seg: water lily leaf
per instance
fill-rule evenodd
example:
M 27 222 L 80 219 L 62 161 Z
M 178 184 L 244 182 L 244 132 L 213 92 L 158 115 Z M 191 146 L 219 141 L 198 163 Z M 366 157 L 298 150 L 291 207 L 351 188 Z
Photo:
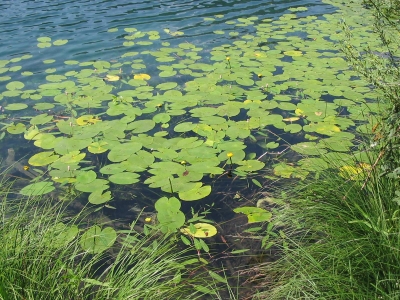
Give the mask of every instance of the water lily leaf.
M 148 80 L 152 77 L 150 75 L 146 74 L 136 74 L 135 76 L 134 74 L 134 79 L 139 80 Z
M 45 113 L 46 114 L 41 114 L 34 117 L 30 120 L 30 123 L 33 125 L 40 125 L 45 124 L 51 121 L 53 117 Z
M 48 110 L 54 108 L 54 104 L 50 103 L 36 103 L 35 106 L 33 106 L 34 109 L 39 110 Z
M 179 197 L 181 200 L 188 201 L 192 201 L 201 199 L 207 197 L 211 192 L 211 186 L 207 185 L 206 186 L 202 186 L 202 183 L 198 183 L 196 187 L 197 188 L 192 189 L 188 191 L 179 193 Z
M 11 91 L 18 90 L 22 89 L 25 85 L 25 84 L 19 81 L 15 81 L 8 83 L 6 86 L 7 89 Z
M 174 88 L 177 87 L 178 84 L 175 82 L 167 82 L 159 84 L 155 87 L 161 90 L 169 90 Z
M 20 190 L 20 194 L 27 196 L 32 196 L 41 195 L 49 193 L 55 189 L 55 188 L 52 182 L 38 182 L 29 185 L 25 187 Z
M 193 130 L 197 125 L 198 124 L 194 124 L 191 122 L 185 122 L 178 124 L 174 129 L 175 132 L 185 132 Z
M 60 46 L 65 44 L 69 41 L 66 39 L 59 39 L 61 40 L 57 40 L 53 42 L 53 45 L 58 46 Z
M 131 130 L 132 133 L 143 133 L 149 131 L 154 128 L 156 123 L 152 120 L 139 120 L 131 123 L 127 126 L 127 130 Z
M 93 182 L 96 178 L 97 176 L 95 172 L 91 170 L 87 171 L 80 171 L 77 176 L 76 178 L 76 182 L 78 183 L 87 184 Z
M 47 42 L 51 41 L 51 38 L 50 37 L 41 37 L 37 38 L 38 43 L 39 42 L 44 42 L 42 43 Z
M 81 126 L 89 124 L 94 124 L 101 121 L 101 120 L 92 115 L 83 115 L 76 119 L 76 123 Z
M 193 233 L 190 227 L 186 227 L 181 229 L 181 232 L 186 235 L 189 235 L 196 238 L 206 238 L 214 236 L 217 234 L 217 228 L 214 226 L 210 224 L 206 223 L 197 223 L 193 225 L 195 231 Z
M 71 226 L 67 226 L 61 222 L 59 222 L 49 231 L 48 231 L 46 235 L 48 238 L 49 242 L 49 246 L 53 248 L 60 248 L 67 245 L 78 235 L 79 231 L 79 230 L 78 226 L 74 225 Z
M 95 225 L 87 230 L 82 236 L 80 240 L 80 244 L 83 250 L 93 254 L 101 253 L 111 247 L 114 243 L 116 241 L 117 235 L 116 231 L 111 227 L 107 227 L 102 230 L 100 226 Z
M 161 226 L 161 231 L 164 233 L 170 232 L 174 232 L 175 230 L 183 225 L 185 221 L 185 216 L 181 210 L 180 212 L 181 203 L 177 198 L 173 197 L 169 198 L 165 197 L 161 197 L 155 204 L 155 207 L 157 211 L 157 219 Z
M 265 222 L 269 222 L 272 217 L 272 213 L 262 208 L 256 207 L 248 207 L 244 206 L 246 207 L 239 207 L 233 210 L 236 213 L 242 213 L 246 215 L 248 219 L 248 223 Z
M 318 155 L 328 152 L 320 146 L 314 142 L 302 142 L 304 143 L 299 143 L 291 146 L 291 149 L 301 154 L 312 155 Z
M 7 127 L 7 132 L 9 132 L 11 134 L 20 134 L 24 132 L 25 132 L 26 128 L 24 124 L 22 123 L 18 123 L 14 125 L 12 125 Z
M 39 43 L 38 42 L 37 47 L 42 48 L 46 48 L 51 47 L 51 43 Z
M 281 177 L 286 178 L 290 178 L 293 173 L 295 170 L 295 168 L 283 162 L 280 163 L 275 165 L 274 166 L 274 174 Z
M 111 200 L 112 199 L 110 190 L 104 193 L 101 192 L 103 191 L 94 191 L 89 195 L 88 200 L 91 203 L 96 205 L 97 204 L 102 204 L 107 202 Z
M 112 182 L 116 184 L 132 184 L 140 181 L 139 180 L 140 175 L 135 173 L 126 172 L 122 172 L 110 176 L 109 179 Z
M 239 162 L 237 163 L 242 166 L 239 167 L 235 170 L 247 172 L 251 172 L 256 171 L 262 169 L 265 165 L 266 164 L 262 162 L 257 160 L 244 160 L 246 161 Z
M 96 179 L 88 183 L 86 183 L 76 182 L 75 187 L 78 190 L 84 192 L 88 192 L 101 191 L 105 190 L 109 188 L 107 180 L 100 179 Z
M 155 115 L 154 114 L 153 120 L 154 122 L 159 123 L 165 123 L 169 122 L 171 118 L 170 118 L 169 114 L 165 113 L 160 113 Z
M 11 103 L 13 104 L 9 104 L 6 106 L 5 107 L 6 110 L 20 110 L 24 109 L 28 107 L 28 105 L 23 103 Z
M 142 148 L 142 144 L 135 142 L 128 142 L 130 143 L 126 143 L 118 145 L 112 148 L 110 152 L 108 154 L 108 159 L 113 162 L 120 162 L 127 159 L 130 156 Z
M 34 155 L 28 160 L 29 164 L 33 166 L 44 166 L 52 163 L 59 159 L 59 155 L 55 155 L 54 152 L 55 151 L 48 151 L 46 152 L 41 152 Z
M 301 56 L 304 54 L 300 51 L 291 50 L 289 51 L 285 51 L 284 53 L 285 55 L 295 57 Z
M 89 145 L 88 147 L 88 151 L 95 154 L 103 153 L 107 151 L 109 149 L 105 147 L 107 147 L 108 143 L 104 141 L 98 141 L 100 142 L 95 142 Z
M 117 81 L 121 78 L 117 75 L 115 75 L 107 74 L 105 78 L 106 81 Z

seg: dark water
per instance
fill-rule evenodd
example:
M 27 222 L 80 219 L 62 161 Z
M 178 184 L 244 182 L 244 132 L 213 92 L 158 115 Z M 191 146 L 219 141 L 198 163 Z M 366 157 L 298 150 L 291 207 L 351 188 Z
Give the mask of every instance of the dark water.
M 311 0 L 285 1 L 281 0 L 273 1 L 178 1 L 148 1 L 114 0 L 109 1 L 95 0 L 77 0 L 65 1 L 43 0 L 13 0 L 9 1 L 1 0 L 0 5 L 0 60 L 23 54 L 30 53 L 34 55 L 45 52 L 47 57 L 62 61 L 70 59 L 80 60 L 108 59 L 120 56 L 127 48 L 120 45 L 125 33 L 122 29 L 128 27 L 134 27 L 138 29 L 147 31 L 152 30 L 161 31 L 166 28 L 176 31 L 183 31 L 185 35 L 179 38 L 169 38 L 174 40 L 187 41 L 199 45 L 212 45 L 225 42 L 218 36 L 211 33 L 215 30 L 224 30 L 229 26 L 224 22 L 242 17 L 256 16 L 260 19 L 267 18 L 276 18 L 287 12 L 290 7 L 306 6 L 309 10 L 299 15 L 318 15 L 332 12 L 334 8 L 319 1 Z M 62 47 L 43 49 L 37 48 L 37 37 L 48 36 L 54 40 L 59 39 L 69 39 L 68 44 Z M 217 14 L 225 15 L 222 19 L 217 20 L 211 25 L 203 20 L 204 17 L 212 17 Z M 106 34 L 109 28 L 120 28 L 117 34 Z

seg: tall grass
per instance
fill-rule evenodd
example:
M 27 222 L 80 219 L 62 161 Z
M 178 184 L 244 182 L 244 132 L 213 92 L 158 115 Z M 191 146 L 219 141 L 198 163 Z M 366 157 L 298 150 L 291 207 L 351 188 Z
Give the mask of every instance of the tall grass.
M 120 231 L 116 246 L 108 251 L 98 254 L 89 254 L 82 250 L 79 244 L 79 235 L 74 238 L 65 238 L 65 243 L 56 238 L 64 234 L 74 225 L 81 226 L 77 220 L 82 216 L 66 218 L 65 205 L 55 202 L 48 198 L 11 198 L 12 184 L 3 180 L 0 185 L 0 298 L 6 300 L 33 299 L 48 300 L 67 299 L 180 299 L 222 299 L 213 279 L 202 264 L 186 250 L 179 249 L 173 235 L 160 235 L 156 229 L 140 233 L 133 229 L 134 223 L 130 230 Z
M 330 162 L 332 168 L 324 172 L 319 179 L 308 183 L 295 193 L 289 205 L 283 209 L 279 217 L 285 227 L 288 237 L 284 241 L 280 258 L 276 263 L 264 265 L 262 269 L 265 274 L 276 274 L 270 290 L 259 295 L 260 299 L 400 299 L 400 213 L 399 204 L 393 201 L 398 184 L 395 180 L 381 176 L 376 168 L 363 170 L 356 181 L 352 173 L 343 177 L 338 175 L 339 161 Z

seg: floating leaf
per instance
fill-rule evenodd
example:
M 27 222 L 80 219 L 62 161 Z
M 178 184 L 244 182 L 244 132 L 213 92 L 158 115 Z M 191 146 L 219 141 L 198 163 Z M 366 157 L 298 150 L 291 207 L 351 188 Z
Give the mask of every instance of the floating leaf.
M 116 184 L 132 184 L 138 182 L 139 182 L 139 175 L 135 173 L 126 172 L 122 172 L 110 176 L 109 179 L 112 182 Z
M 136 74 L 135 76 L 134 74 L 134 79 L 139 80 L 148 80 L 152 77 L 150 75 L 146 74 Z
M 28 105 L 23 103 L 11 103 L 13 104 L 9 104 L 6 106 L 5 107 L 6 110 L 20 110 L 24 109 L 28 107 Z
M 248 218 L 248 223 L 265 222 L 270 221 L 272 215 L 273 214 L 262 208 L 256 207 L 240 207 L 233 210 L 236 213 L 241 213 L 245 214 Z
M 31 184 L 25 187 L 20 190 L 20 194 L 27 196 L 34 196 L 46 194 L 52 192 L 55 188 L 52 182 L 46 182 L 48 181 L 44 182 L 39 182 Z
M 11 134 L 20 134 L 24 132 L 25 132 L 26 128 L 24 124 L 22 123 L 18 123 L 14 125 L 12 125 L 7 127 L 7 132 L 9 132 Z
M 211 186 L 208 185 L 204 186 L 203 187 L 201 183 L 198 183 L 195 188 L 188 191 L 179 193 L 179 198 L 182 200 L 187 201 L 191 201 L 198 200 L 204 198 L 210 194 L 211 192 Z
M 59 155 L 55 155 L 53 151 L 50 151 L 46 152 L 41 152 L 34 155 L 28 160 L 29 164 L 33 166 L 44 166 L 52 163 L 59 159 Z
M 91 203 L 96 205 L 97 204 L 102 204 L 107 202 L 111 200 L 111 193 L 110 191 L 103 193 L 101 192 L 103 191 L 94 191 L 89 195 L 88 200 Z
M 112 227 L 107 227 L 102 230 L 100 226 L 95 225 L 87 230 L 81 237 L 80 242 L 82 249 L 88 252 L 93 254 L 100 253 L 106 250 L 112 246 L 116 240 L 117 236 L 116 232 Z
M 117 75 L 113 75 L 107 74 L 105 78 L 106 81 L 117 81 L 121 78 Z
M 53 42 L 53 45 L 58 46 L 60 46 L 65 44 L 69 41 L 65 39 L 59 39 L 61 40 L 57 40 Z
M 190 227 L 186 227 L 181 229 L 181 232 L 186 235 L 189 235 L 196 238 L 206 238 L 211 237 L 217 234 L 217 228 L 214 226 L 210 224 L 206 223 L 197 223 L 193 225 L 195 229 L 195 232 L 192 232 Z

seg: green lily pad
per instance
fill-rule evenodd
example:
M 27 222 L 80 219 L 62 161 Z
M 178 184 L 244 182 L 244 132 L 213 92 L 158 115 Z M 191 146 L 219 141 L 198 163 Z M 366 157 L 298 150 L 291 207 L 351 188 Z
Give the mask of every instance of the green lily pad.
M 53 42 L 53 45 L 58 46 L 60 46 L 65 44 L 69 41 L 65 39 L 59 39 L 61 40 L 57 40 Z
M 14 125 L 12 125 L 7 127 L 7 132 L 9 132 L 11 134 L 20 134 L 24 132 L 25 132 L 26 128 L 24 124 L 22 123 L 18 123 Z
M 105 190 L 109 188 L 108 183 L 108 181 L 103 179 L 96 179 L 88 183 L 84 183 L 78 182 L 75 184 L 75 188 L 80 191 L 85 192 L 90 192 L 101 191 Z
M 40 115 L 33 117 L 30 122 L 33 125 L 40 125 L 45 124 L 51 121 L 53 117 L 47 114 L 40 114 Z
M 49 151 L 45 152 L 41 152 L 34 155 L 28 161 L 30 165 L 35 166 L 44 166 L 52 163 L 59 159 L 60 156 L 55 154 L 53 151 Z
M 88 201 L 93 204 L 102 204 L 107 202 L 111 200 L 112 199 L 110 191 L 103 193 L 101 192 L 103 191 L 95 191 L 91 193 L 88 198 Z
M 310 155 L 320 155 L 326 153 L 327 151 L 319 146 L 314 142 L 302 142 L 291 146 L 291 149 L 301 154 Z
M 179 193 L 179 197 L 181 200 L 188 201 L 192 201 L 201 199 L 207 197 L 211 192 L 211 186 L 207 185 L 206 186 L 202 186 L 202 183 L 198 183 L 195 188 L 188 191 Z
M 217 228 L 214 226 L 208 223 L 197 223 L 193 225 L 194 232 L 193 233 L 191 227 L 186 227 L 181 229 L 181 232 L 186 235 L 189 235 L 196 238 L 206 238 L 214 236 L 217 234 Z
M 27 104 L 21 103 L 11 103 L 13 104 L 9 104 L 6 106 L 5 107 L 6 110 L 20 110 L 25 109 L 29 106 Z
M 18 90 L 22 89 L 25 85 L 25 84 L 19 81 L 15 81 L 8 83 L 6 86 L 7 89 L 12 91 L 14 90 Z
M 265 165 L 266 164 L 262 162 L 257 160 L 245 160 L 247 161 L 238 162 L 239 165 L 242 165 L 239 167 L 235 170 L 247 172 L 253 172 L 262 169 Z
M 44 182 L 39 182 L 31 184 L 25 187 L 20 190 L 20 194 L 27 196 L 34 196 L 46 194 L 52 192 L 55 188 L 52 182 L 46 182 L 48 181 Z
M 142 148 L 142 144 L 134 142 L 128 142 L 130 143 L 126 143 L 118 145 L 112 148 L 111 150 L 108 154 L 108 159 L 113 162 L 120 162 L 127 159 L 131 155 L 136 152 Z
M 83 250 L 93 254 L 100 253 L 106 250 L 112 246 L 116 240 L 117 234 L 115 230 L 111 227 L 107 227 L 103 229 L 99 226 L 95 225 L 87 230 L 81 237 L 80 244 Z
M 140 175 L 135 173 L 126 172 L 122 172 L 120 173 L 114 174 L 109 177 L 109 180 L 114 183 L 117 184 L 132 184 L 140 181 L 139 180 Z
M 248 223 L 265 222 L 269 222 L 272 217 L 272 213 L 262 208 L 256 207 L 248 207 L 244 206 L 246 207 L 240 207 L 233 210 L 236 213 L 241 213 L 245 214 L 248 218 Z

